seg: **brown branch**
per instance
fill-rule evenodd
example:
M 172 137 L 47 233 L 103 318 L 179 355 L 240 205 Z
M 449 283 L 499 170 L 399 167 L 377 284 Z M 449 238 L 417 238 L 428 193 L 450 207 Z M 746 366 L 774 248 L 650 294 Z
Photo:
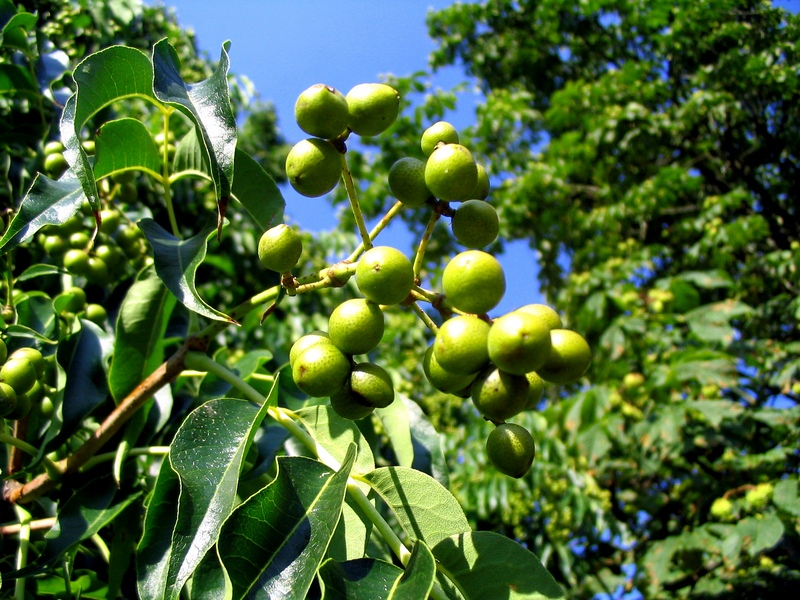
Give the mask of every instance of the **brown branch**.
M 191 337 L 169 358 L 135 388 L 108 416 L 94 433 L 83 444 L 75 453 L 56 463 L 62 475 L 60 479 L 54 479 L 46 472 L 26 483 L 9 480 L 4 485 L 3 496 L 6 501 L 21 504 L 30 502 L 59 485 L 64 476 L 75 472 L 82 466 L 104 445 L 117 433 L 120 429 L 159 389 L 168 384 L 183 371 L 185 355 L 189 350 L 205 350 L 205 344 Z

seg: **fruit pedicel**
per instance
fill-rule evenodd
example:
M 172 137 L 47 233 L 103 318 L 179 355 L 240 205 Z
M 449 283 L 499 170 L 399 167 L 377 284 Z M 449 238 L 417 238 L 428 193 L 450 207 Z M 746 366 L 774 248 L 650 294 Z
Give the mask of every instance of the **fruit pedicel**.
M 398 92 L 386 84 L 369 83 L 357 85 L 345 95 L 329 85 L 317 84 L 300 93 L 295 108 L 296 123 L 311 137 L 294 145 L 286 160 L 288 181 L 299 194 L 309 197 L 323 196 L 344 182 L 363 243 L 343 272 L 354 277 L 361 297 L 343 301 L 329 316 L 328 331 L 312 331 L 295 341 L 290 352 L 291 373 L 298 388 L 311 397 L 329 397 L 333 409 L 343 418 L 359 420 L 394 401 L 395 394 L 390 375 L 380 365 L 360 359 L 377 348 L 384 333 L 383 309 L 396 304 L 414 311 L 434 335 L 423 361 L 423 373 L 436 390 L 470 399 L 481 416 L 495 425 L 486 442 L 487 456 L 499 471 L 515 478 L 527 474 L 535 455 L 534 439 L 525 427 L 508 421 L 523 411 L 539 408 L 546 383 L 562 385 L 579 381 L 592 361 L 589 345 L 579 333 L 565 328 L 557 312 L 545 304 L 530 304 L 491 319 L 488 313 L 500 303 L 507 285 L 501 262 L 483 249 L 495 242 L 500 230 L 497 212 L 487 200 L 490 189 L 488 173 L 461 141 L 453 125 L 441 120 L 423 131 L 420 142 L 425 160 L 407 156 L 395 161 L 388 174 L 389 189 L 398 201 L 384 221 L 403 208 L 431 207 L 430 221 L 413 258 L 390 246 L 373 246 L 373 236 L 367 233 L 345 157 L 347 140 L 350 135 L 375 136 L 385 132 L 397 118 L 401 104 Z M 265 232 L 257 249 L 263 266 L 282 274 L 282 283 L 289 293 L 296 292 L 300 283 L 291 273 L 303 251 L 299 234 L 283 223 Z M 443 272 L 441 292 L 420 288 L 419 272 L 432 228 L 441 217 L 451 218 L 452 234 L 466 249 L 450 259 Z M 441 324 L 419 306 L 419 302 L 429 302 Z

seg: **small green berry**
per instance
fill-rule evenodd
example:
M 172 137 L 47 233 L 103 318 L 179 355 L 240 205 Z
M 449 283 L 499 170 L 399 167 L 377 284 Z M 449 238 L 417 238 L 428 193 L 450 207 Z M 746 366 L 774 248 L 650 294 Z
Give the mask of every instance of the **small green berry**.
M 378 304 L 363 298 L 356 298 L 345 301 L 335 308 L 330 317 L 328 330 L 332 343 L 343 352 L 352 355 L 368 353 L 377 346 L 383 336 L 385 324 L 384 316 Z
M 390 127 L 395 121 L 399 113 L 400 97 L 397 91 L 389 85 L 378 83 L 366 83 L 357 85 L 350 90 L 346 96 L 347 104 L 350 116 L 348 124 L 350 130 L 361 136 L 373 136 L 378 135 Z
M 511 312 L 494 320 L 489 330 L 487 343 L 489 357 L 499 369 L 512 373 L 523 375 L 542 366 L 549 355 L 551 344 L 550 330 L 544 321 L 532 315 L 519 312 Z
M 286 163 L 286 172 L 290 183 L 297 192 L 306 197 L 318 197 L 326 194 L 335 188 L 340 179 L 342 166 L 339 152 L 330 142 L 317 138 L 309 138 L 294 145 L 287 156 Z
M 522 312 L 534 315 L 544 321 L 550 330 L 563 328 L 562 321 L 557 312 L 550 306 L 543 304 L 529 304 L 516 309 L 516 311 Z
M 390 169 L 388 176 L 388 183 L 391 193 L 406 206 L 412 208 L 423 206 L 433 195 L 425 183 L 425 162 L 412 157 L 404 157 L 396 161 Z
M 436 360 L 441 367 L 447 371 L 464 375 L 478 373 L 489 361 L 489 356 L 487 348 L 487 341 L 490 329 L 490 324 L 474 316 L 466 315 L 451 318 L 445 321 L 438 330 L 433 345 L 434 353 Z
M 376 246 L 365 252 L 359 260 L 356 269 L 356 282 L 361 293 L 368 299 L 381 305 L 392 305 L 400 303 L 407 298 L 414 283 L 413 265 L 404 253 L 395 248 L 387 246 Z
M 0 369 L 0 382 L 6 383 L 12 387 L 18 396 L 27 392 L 32 388 L 37 379 L 37 374 L 35 366 L 28 360 L 24 358 L 9 358 Z
M 262 265 L 268 269 L 281 273 L 287 272 L 294 268 L 302 254 L 303 246 L 300 234 L 294 229 L 285 224 L 280 224 L 269 229 L 261 236 L 258 246 L 258 256 Z
M 298 338 L 293 344 L 290 350 L 289 358 L 290 366 L 293 366 L 296 359 L 303 351 L 314 345 L 322 343 L 332 344 L 329 336 L 327 332 L 319 331 L 313 331 Z
M 509 423 L 503 423 L 494 428 L 487 438 L 486 447 L 487 456 L 494 466 L 503 473 L 515 478 L 523 477 L 529 470 L 535 457 L 535 443 L 529 431 L 520 425 Z
M 35 370 L 37 379 L 42 377 L 46 367 L 45 360 L 42 354 L 38 349 L 31 347 L 21 347 L 12 352 L 8 359 L 24 359 L 29 361 L 33 366 Z
M 323 84 L 315 84 L 302 92 L 294 105 L 295 118 L 299 127 L 308 134 L 320 138 L 331 139 L 337 137 L 347 129 L 349 117 L 348 103 L 343 94 L 334 88 Z
M 442 283 L 444 293 L 453 306 L 462 311 L 474 314 L 484 314 L 496 306 L 502 298 L 506 290 L 505 276 L 502 267 L 497 259 L 485 252 L 478 250 L 468 250 L 457 255 L 447 264 L 443 272 Z
M 527 399 L 527 403 L 524 410 L 535 410 L 539 405 L 542 399 L 544 391 L 544 380 L 535 372 L 530 372 L 526 374 L 529 384 L 529 391 Z
M 470 390 L 473 403 L 480 413 L 486 418 L 496 422 L 502 422 L 520 413 L 527 405 L 529 389 L 529 383 L 525 375 L 518 375 L 505 372 L 489 366 L 472 382 Z
M 12 386 L 4 382 L 0 382 L 0 418 L 4 418 L 8 415 L 13 413 L 17 403 L 17 394 Z
M 482 200 L 471 199 L 461 203 L 456 209 L 453 215 L 451 225 L 453 233 L 457 240 L 468 248 L 478 249 L 487 246 L 496 240 L 499 233 L 499 219 L 496 211 L 493 206 Z
M 442 368 L 439 364 L 435 357 L 433 344 L 426 351 L 423 361 L 423 370 L 426 377 L 433 387 L 442 392 L 455 394 L 468 388 L 476 377 L 478 373 L 466 374 L 461 374 L 453 373 Z
M 342 389 L 348 380 L 351 368 L 349 359 L 337 348 L 332 344 L 314 344 L 298 355 L 292 367 L 292 375 L 297 386 L 308 395 L 314 397 L 322 397 L 329 396 Z
M 547 359 L 537 372 L 545 381 L 558 384 L 566 384 L 575 382 L 585 373 L 591 361 L 592 355 L 591 350 L 586 340 L 579 333 L 565 329 L 552 329 L 551 333 L 551 349 Z
M 426 157 L 430 156 L 438 144 L 442 143 L 447 144 L 459 144 L 459 137 L 456 128 L 450 123 L 443 121 L 439 121 L 427 128 L 423 133 L 421 137 L 421 149 Z
M 477 167 L 471 152 L 465 146 L 458 144 L 447 144 L 437 148 L 428 158 L 425 168 L 425 183 L 435 197 L 447 201 L 460 201 L 469 199 L 477 183 Z
M 488 197 L 490 190 L 490 183 L 488 174 L 484 167 L 480 164 L 477 164 L 477 168 L 478 174 L 476 186 L 470 195 L 474 199 L 484 200 Z

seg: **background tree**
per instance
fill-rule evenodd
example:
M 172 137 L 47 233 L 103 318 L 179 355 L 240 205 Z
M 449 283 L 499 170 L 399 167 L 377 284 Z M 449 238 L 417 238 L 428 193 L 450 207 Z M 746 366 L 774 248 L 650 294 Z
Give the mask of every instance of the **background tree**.
M 429 31 L 439 45 L 432 55 L 433 69 L 459 63 L 487 95 L 467 136 L 494 176 L 492 200 L 510 237 L 527 240 L 538 254 L 542 289 L 563 313 L 569 326 L 588 333 L 596 356 L 584 385 L 563 389 L 549 386 L 542 412 L 528 419 L 539 434 L 536 466 L 522 483 L 508 483 L 486 469 L 479 432 L 464 424 L 469 408 L 459 401 L 425 404 L 450 432 L 454 488 L 476 523 L 515 535 L 534 550 L 577 598 L 636 587 L 647 597 L 770 597 L 793 590 L 798 580 L 798 368 L 799 252 L 797 202 L 800 185 L 800 88 L 798 84 L 800 17 L 762 1 L 718 0 L 710 2 L 613 0 L 594 2 L 496 0 L 456 5 L 428 16 Z M 410 131 L 443 116 L 447 107 L 427 96 L 405 122 Z M 383 141 L 384 169 L 400 156 L 418 153 L 415 139 Z M 407 88 L 425 92 L 424 76 L 404 80 Z M 372 196 L 379 205 L 385 190 L 378 185 Z

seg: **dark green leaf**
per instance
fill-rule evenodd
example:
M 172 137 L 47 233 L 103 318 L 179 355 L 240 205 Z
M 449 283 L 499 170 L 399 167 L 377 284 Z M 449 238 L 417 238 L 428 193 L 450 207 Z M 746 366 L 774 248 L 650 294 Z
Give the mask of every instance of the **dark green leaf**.
M 440 579 L 450 597 L 458 598 L 450 584 L 443 580 L 444 576 L 455 585 L 465 598 L 497 598 L 542 600 L 547 599 L 563 599 L 565 595 L 550 573 L 544 568 L 537 557 L 509 538 L 493 532 L 469 532 L 447 538 L 433 548 L 433 553 L 440 564 Z
M 210 319 L 234 323 L 233 319 L 209 306 L 198 294 L 194 281 L 197 269 L 205 257 L 208 239 L 213 235 L 213 229 L 207 228 L 187 240 L 180 240 L 172 235 L 151 219 L 143 219 L 138 223 L 153 248 L 156 272 L 166 286 L 185 307 Z
M 147 170 L 160 175 L 161 167 L 161 156 L 153 138 L 143 123 L 133 118 L 124 118 L 104 123 L 98 130 L 96 140 L 96 160 L 94 166 L 94 175 L 97 179 L 128 170 Z
M 233 195 L 241 204 L 252 221 L 260 231 L 265 231 L 276 224 L 282 222 L 285 203 L 282 195 L 275 182 L 259 164 L 246 153 L 237 149 L 235 155 L 235 177 L 232 189 Z
M 405 402 L 396 400 L 386 407 L 377 409 L 375 412 L 379 418 L 386 432 L 399 465 L 405 467 L 411 467 L 414 460 L 414 448 L 410 426 L 409 410 Z
M 440 439 L 439 434 L 416 403 L 403 395 L 398 395 L 408 409 L 414 454 L 413 468 L 430 475 L 445 487 L 449 487 L 449 475 Z
M 233 598 L 304 598 L 324 557 L 340 514 L 349 475 L 356 456 L 356 445 L 350 443 L 339 471 L 335 472 L 320 462 L 302 457 L 283 457 L 278 460 L 278 473 L 276 479 L 237 508 L 223 527 L 218 544 L 218 552 L 233 587 Z

